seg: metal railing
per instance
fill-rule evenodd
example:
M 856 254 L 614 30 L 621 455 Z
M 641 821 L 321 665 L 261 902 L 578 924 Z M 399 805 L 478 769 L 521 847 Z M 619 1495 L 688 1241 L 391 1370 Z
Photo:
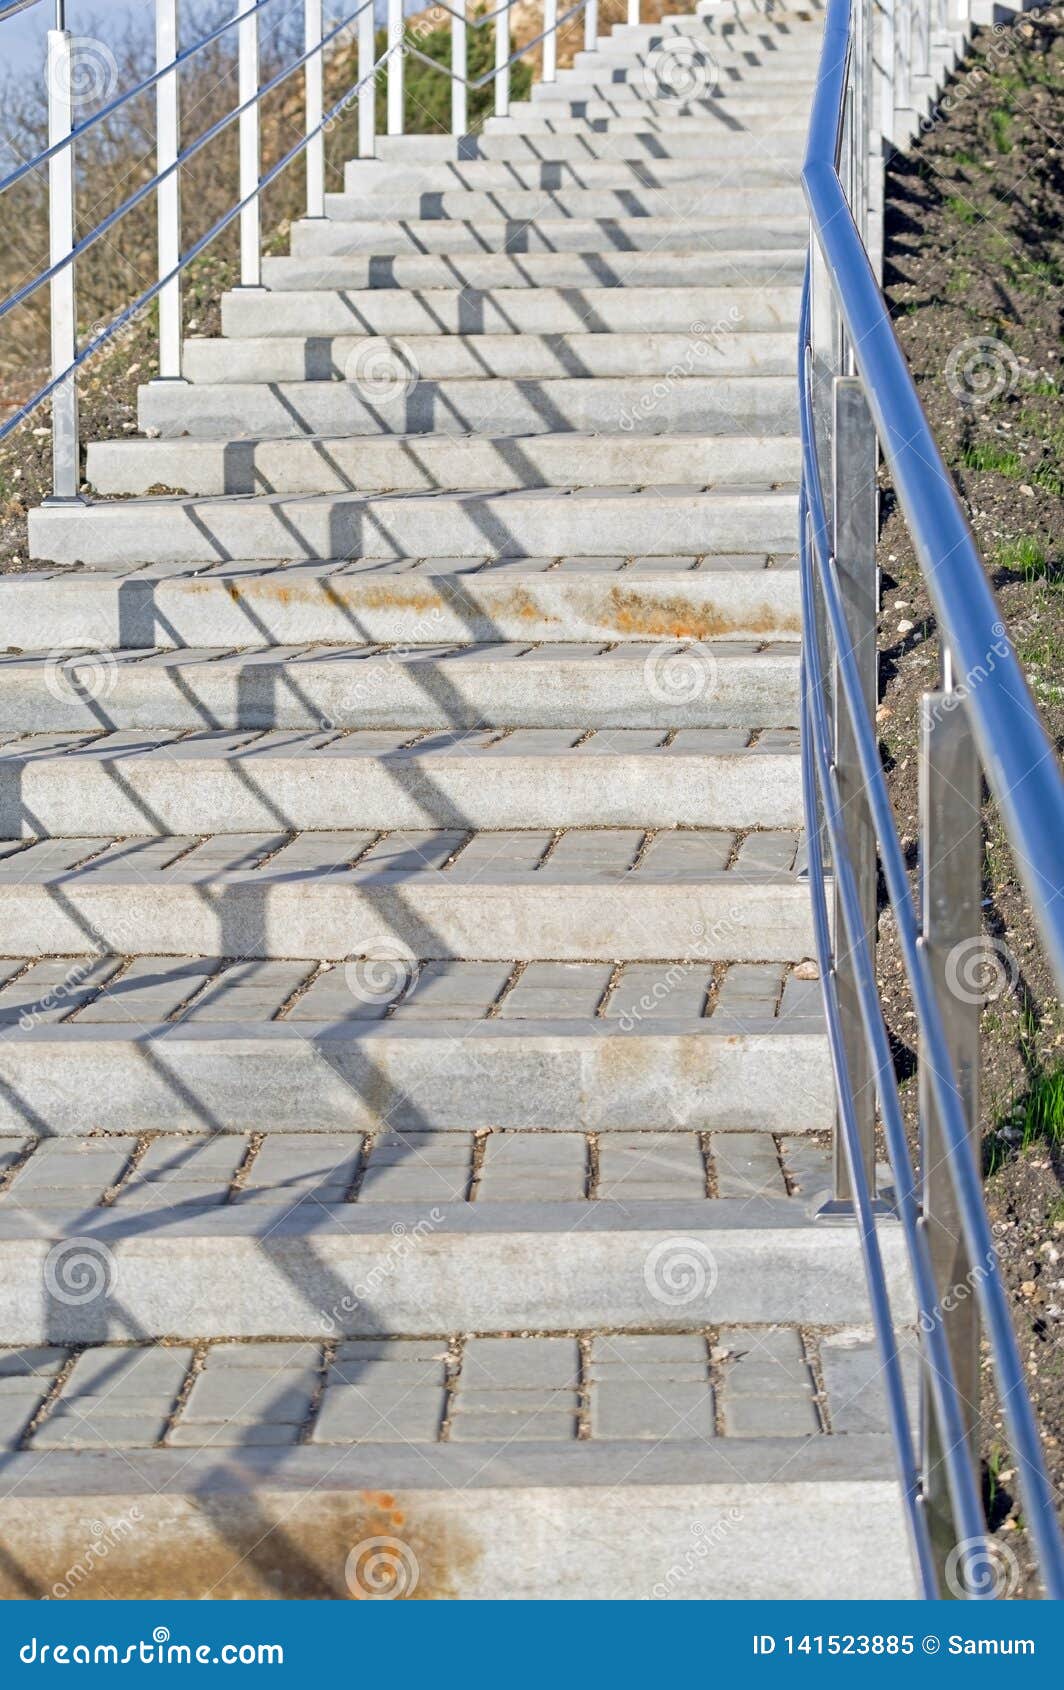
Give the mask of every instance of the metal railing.
M 357 102 L 358 155 L 372 158 L 376 148 L 376 94 L 382 72 L 386 82 L 387 134 L 403 134 L 404 57 L 413 56 L 452 78 L 451 134 L 464 134 L 468 124 L 468 92 L 493 84 L 495 115 L 509 114 L 510 67 L 543 44 L 543 80 L 556 79 L 558 32 L 583 11 L 585 51 L 597 41 L 598 0 L 577 0 L 559 15 L 558 0 L 543 0 L 544 28 L 534 39 L 511 51 L 509 15 L 516 0 L 507 0 L 481 16 L 467 16 L 466 0 L 451 0 L 432 9 L 452 19 L 451 66 L 423 54 L 403 19 L 402 0 L 387 0 L 385 48 L 376 55 L 374 0 L 363 0 L 325 28 L 323 0 L 303 0 L 303 50 L 274 74 L 262 80 L 259 23 L 276 0 L 232 0 L 233 14 L 190 45 L 179 47 L 179 0 L 154 0 L 156 68 L 83 120 L 75 123 L 74 58 L 76 39 L 66 26 L 66 0 L 54 0 L 54 27 L 47 34 L 48 141 L 43 149 L 0 180 L 0 194 L 42 168 L 48 172 L 49 263 L 0 303 L 0 322 L 46 286 L 50 287 L 50 377 L 0 424 L 2 440 L 47 401 L 51 401 L 52 503 L 81 503 L 77 377 L 81 367 L 153 301 L 158 301 L 158 379 L 182 381 L 182 275 L 231 224 L 238 223 L 240 286 L 261 287 L 261 197 L 295 160 L 305 157 L 307 218 L 325 214 L 325 139 L 334 123 Z M 76 233 L 75 151 L 78 141 L 133 100 L 155 91 L 155 173 L 79 238 Z M 154 194 L 157 214 L 157 279 L 79 344 L 77 261 Z M 238 132 L 238 179 L 231 205 L 192 244 L 182 248 L 181 170 L 235 124 Z M 181 77 L 203 51 L 232 32 L 236 35 L 238 103 L 189 143 L 180 144 Z M 263 101 L 301 70 L 304 80 L 305 133 L 278 159 L 263 171 L 260 116 Z M 324 56 L 355 28 L 357 43 L 357 78 L 326 111 L 324 101 Z M 468 77 L 468 30 L 494 25 L 495 52 L 492 70 L 475 79 Z M 0 22 L 47 0 L 0 0 Z M 641 0 L 627 0 L 627 23 L 639 23 Z
M 798 345 L 802 462 L 800 557 L 803 612 L 802 757 L 814 921 L 838 1105 L 833 1189 L 820 1209 L 822 1219 L 855 1222 L 862 1241 L 898 1464 L 922 1592 L 979 1597 L 1003 1593 L 983 1515 L 977 1436 L 981 1315 L 1030 1538 L 1047 1595 L 1064 1597 L 1064 1549 L 982 1193 L 977 1130 L 980 1005 L 977 993 L 959 988 L 958 968 L 981 944 L 983 774 L 1001 816 L 1056 978 L 1064 985 L 1064 780 L 1004 624 L 952 481 L 928 425 L 866 248 L 877 153 L 914 111 L 911 52 L 917 40 L 930 50 L 944 13 L 911 0 L 889 10 L 890 30 L 877 32 L 872 0 L 829 0 L 802 178 L 812 226 Z M 941 687 L 923 698 L 920 752 L 919 896 L 913 893 L 877 740 L 877 462 L 881 451 L 934 607 L 943 655 Z M 919 1036 L 920 1174 L 914 1171 L 876 971 L 877 881 L 881 870 Z M 882 1127 L 893 1175 L 892 1207 L 904 1235 L 918 1315 L 921 1401 L 917 1427 L 911 1425 L 877 1228 L 876 1123 Z

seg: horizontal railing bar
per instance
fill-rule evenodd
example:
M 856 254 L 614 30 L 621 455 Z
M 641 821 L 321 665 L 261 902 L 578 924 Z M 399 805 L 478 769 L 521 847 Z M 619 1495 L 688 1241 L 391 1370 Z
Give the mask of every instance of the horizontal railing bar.
M 828 525 L 816 458 L 805 357 L 799 387 L 803 444 L 803 467 L 814 537 L 812 553 L 829 622 L 844 701 L 864 782 L 901 950 L 945 1146 L 945 1162 L 954 1190 L 969 1260 L 983 1265 L 974 1290 L 986 1325 L 1012 1455 L 1020 1474 L 1020 1488 L 1048 1594 L 1056 1600 L 1064 1596 L 1064 1557 L 1053 1502 L 982 1194 L 926 954 L 919 936 L 913 899 L 873 727 L 864 704 L 849 628 L 833 574 Z M 893 1083 L 880 1091 L 884 1125 L 891 1140 L 901 1128 L 900 1107 L 893 1121 L 897 1092 Z M 833 869 L 840 877 L 851 872 L 844 831 L 833 853 L 842 852 Z M 875 1039 L 878 1020 L 866 1018 L 865 993 L 859 994 L 866 1036 Z M 857 975 L 861 976 L 862 946 L 853 950 Z M 948 1433 L 952 1407 L 946 1402 L 942 1428 Z M 805 347 L 808 343 L 808 313 L 803 324 Z M 870 986 L 878 1005 L 873 969 Z M 811 644 L 816 636 L 807 628 L 806 639 Z M 943 1435 L 948 1459 L 950 1437 Z
M 225 213 L 182 256 L 179 262 L 157 280 L 88 342 L 71 362 L 0 426 L 0 442 L 6 437 L 90 358 L 106 344 L 192 262 L 197 258 L 226 227 L 305 150 L 310 141 L 325 130 L 341 112 L 355 100 L 362 89 L 373 81 L 379 71 L 397 49 L 393 47 L 386 50 L 362 79 L 353 85 L 325 114 L 320 123 L 306 134 L 261 177 L 253 192 L 245 196 Z
M 40 0 L 8 0 L 8 4 L 0 4 L 0 23 L 19 12 L 29 9 L 33 5 L 40 3 Z
M 245 113 L 299 70 L 363 11 L 373 4 L 373 0 L 365 0 L 357 12 L 350 14 L 316 45 L 307 50 L 258 89 L 255 94 L 225 114 L 178 154 L 168 166 L 151 178 L 97 224 L 58 261 L 29 281 L 0 304 L 0 321 L 87 252 L 119 222 Z M 304 146 L 318 131 L 303 137 Z M 352 98 L 352 90 L 344 98 Z
M 1061 842 L 1064 837 L 1064 783 L 1055 778 L 1037 779 L 1032 771 L 1055 765 L 1055 755 L 1004 627 L 966 519 L 932 433 L 844 193 L 834 160 L 844 86 L 850 0 L 830 0 L 823 52 L 802 179 L 815 236 L 823 254 L 880 441 L 942 629 L 961 677 L 980 675 L 993 653 L 996 684 L 969 686 L 966 696 L 982 764 L 998 804 L 1058 982 L 1064 984 L 1064 903 L 1060 902 Z
M 242 20 L 235 14 L 191 46 L 181 51 L 169 64 L 156 69 L 131 88 L 124 91 L 81 123 L 73 127 L 70 133 L 20 166 L 0 182 L 0 192 L 4 192 L 28 174 L 46 163 L 132 100 L 149 91 L 163 78 L 178 70 L 201 51 L 224 35 Z M 271 4 L 274 0 L 257 0 L 257 4 L 242 16 L 250 18 Z

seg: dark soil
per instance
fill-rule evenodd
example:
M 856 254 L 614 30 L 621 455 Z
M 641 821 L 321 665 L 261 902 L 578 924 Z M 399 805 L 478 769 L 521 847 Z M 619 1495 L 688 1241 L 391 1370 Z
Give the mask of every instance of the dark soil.
M 894 159 L 887 180 L 885 286 L 920 395 L 963 502 L 1044 722 L 1059 751 L 1064 730 L 1064 414 L 1061 321 L 1064 268 L 1064 10 L 1053 9 L 984 33 L 940 102 L 935 119 L 908 155 Z M 1004 962 L 1004 987 L 984 1005 L 981 1118 L 987 1199 L 1054 1486 L 1064 1494 L 1064 1015 L 996 809 L 987 804 L 984 891 L 986 926 Z M 905 845 L 915 844 L 919 695 L 937 684 L 939 657 L 934 615 L 889 484 L 884 486 L 881 743 Z M 1016 1594 L 1036 1594 L 1001 1417 L 987 1371 L 982 1440 L 992 1524 L 1018 1554 L 1024 1578 Z M 881 923 L 879 971 L 911 1121 L 915 1115 L 913 1015 L 889 921 Z

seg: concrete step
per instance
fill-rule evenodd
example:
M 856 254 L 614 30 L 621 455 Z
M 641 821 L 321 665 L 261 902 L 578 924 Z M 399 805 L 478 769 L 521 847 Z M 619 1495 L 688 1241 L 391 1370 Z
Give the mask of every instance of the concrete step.
M 18 1199 L 46 1188 L 84 1209 L 99 1202 L 134 1160 L 139 1138 L 165 1121 L 170 1132 L 227 1137 L 229 1149 L 200 1140 L 193 1157 L 177 1158 L 167 1190 L 141 1188 L 141 1203 L 185 1197 L 218 1204 L 248 1159 L 248 1134 L 275 1135 L 287 1161 L 278 1172 L 274 1149 L 259 1159 L 255 1183 L 291 1184 L 293 1196 L 344 1198 L 360 1177 L 361 1135 L 383 1130 L 451 1135 L 452 1142 L 424 1139 L 400 1184 L 407 1201 L 445 1194 L 431 1177 L 417 1187 L 419 1169 L 462 1169 L 462 1198 L 481 1151 L 473 1135 L 489 1128 L 560 1138 L 561 1196 L 582 1197 L 588 1164 L 599 1168 L 598 1194 L 640 1196 L 640 1183 L 660 1188 L 648 1195 L 803 1196 L 809 1202 L 830 1184 L 830 1150 L 807 1148 L 806 1135 L 831 1129 L 834 1106 L 830 1064 L 815 983 L 787 977 L 780 1002 L 749 976 L 768 976 L 777 988 L 786 971 L 778 965 L 651 964 L 417 961 L 383 935 L 368 962 L 239 961 L 211 958 L 58 956 L 6 961 L 3 972 L 23 971 L 0 991 L 0 1129 L 6 1185 L 36 1145 L 50 1156 L 19 1186 Z M 573 1135 L 646 1131 L 683 1135 L 676 1156 L 660 1145 L 649 1165 L 631 1161 L 631 1146 L 595 1157 L 572 1150 Z M 63 1139 L 87 1146 L 89 1160 L 56 1162 Z M 704 1159 L 695 1134 L 711 1132 L 708 1186 L 700 1182 Z M 163 1178 L 154 1153 L 138 1177 Z M 324 1168 L 308 1145 L 327 1134 Z M 780 1162 L 768 1133 L 788 1135 Z M 345 1135 L 346 1153 L 332 1146 L 331 1135 Z
M 257 644 L 292 646 L 313 641 L 343 645 L 357 629 L 361 638 L 401 645 L 436 642 L 556 641 L 559 631 L 572 640 L 622 642 L 792 639 L 800 632 L 798 580 L 793 558 L 764 554 L 718 554 L 701 557 L 579 558 L 498 561 L 482 558 L 406 559 L 388 563 L 241 564 L 36 572 L 0 578 L 3 625 L 13 648 L 58 656 L 64 651 L 245 646 L 252 631 Z
M 574 719 L 590 728 L 774 727 L 797 722 L 798 662 L 794 645 L 719 641 L 537 645 L 526 640 L 492 645 L 447 644 L 393 647 L 370 644 L 269 646 L 236 651 L 227 648 L 111 650 L 104 641 L 96 651 L 67 658 L 55 652 L 0 657 L 0 730 L 12 733 L 119 730 L 288 729 L 317 731 L 366 727 L 452 730 L 483 727 L 569 727 Z
M 793 1323 L 700 1326 L 703 1298 L 674 1309 L 675 1331 L 601 1329 L 507 1337 L 496 1322 L 474 1338 L 447 1325 L 437 1337 L 343 1339 L 308 1311 L 296 1340 L 241 1341 L 234 1333 L 159 1346 L 116 1330 L 104 1344 L 59 1343 L 0 1351 L 5 1384 L 0 1434 L 8 1483 L 0 1510 L 5 1545 L 0 1594 L 99 1597 L 134 1587 L 146 1598 L 360 1599 L 886 1599 L 916 1595 L 873 1336 L 867 1325 L 803 1330 Z M 908 1392 L 914 1413 L 918 1394 L 913 1336 L 902 1331 Z
M 487 380 L 545 381 L 566 377 L 613 378 L 666 376 L 674 368 L 724 375 L 797 376 L 796 338 L 792 332 L 744 332 L 736 312 L 715 325 L 689 321 L 686 333 L 562 333 L 428 334 L 392 341 L 357 334 L 248 337 L 233 340 L 194 338 L 184 341 L 185 378 L 195 383 L 349 381 L 365 389 L 368 398 L 389 397 L 388 388 L 408 390 L 417 382 Z
M 438 830 L 376 835 L 371 831 L 286 833 L 269 833 L 43 840 L 0 847 L 0 955 L 50 956 L 90 949 L 102 954 L 347 958 L 369 955 L 384 941 L 410 957 L 475 960 L 644 961 L 796 961 L 812 953 L 813 944 L 808 892 L 796 866 L 800 837 L 794 832 L 735 834 L 710 830 L 572 829 L 557 837 L 549 830 L 500 831 Z
M 589 252 L 604 250 L 608 256 L 635 250 L 666 249 L 673 252 L 797 248 L 808 239 L 808 222 L 799 215 L 781 215 L 752 222 L 742 217 L 612 217 L 608 221 L 540 216 L 533 221 L 477 216 L 470 221 L 419 219 L 344 222 L 326 219 L 294 222 L 291 233 L 291 254 L 302 258 L 364 253 L 378 257 L 411 253 L 435 253 L 459 255 L 470 253 Z
M 0 838 L 120 833 L 192 834 L 210 832 L 223 816 L 228 829 L 251 832 L 283 826 L 288 830 L 469 828 L 486 829 L 591 827 L 595 826 L 797 828 L 802 820 L 797 739 L 793 730 L 682 730 L 673 737 L 664 729 L 585 732 L 578 728 L 411 735 L 407 730 L 260 734 L 110 732 L 97 735 L 30 735 L 0 747 Z
M 594 219 L 740 217 L 747 213 L 759 222 L 801 213 L 801 190 L 797 182 L 747 188 L 739 179 L 725 185 L 704 182 L 674 183 L 658 189 L 636 186 L 578 188 L 567 184 L 558 188 L 523 189 L 516 185 L 481 191 L 461 186 L 438 191 L 403 190 L 385 180 L 371 190 L 326 195 L 326 218 L 338 222 L 375 222 L 504 219 L 521 222 L 563 218 L 588 222 Z
M 502 336 L 588 332 L 606 334 L 645 331 L 652 324 L 655 335 L 692 330 L 692 325 L 750 332 L 796 329 L 801 290 L 774 283 L 771 288 L 742 286 L 649 288 L 635 286 L 502 288 L 485 290 L 463 288 L 290 290 L 284 293 L 235 290 L 222 296 L 222 332 L 226 337 L 350 335 L 354 328 L 363 334 Z
M 523 255 L 488 253 L 446 257 L 436 254 L 263 259 L 263 273 L 267 291 L 341 289 L 392 293 L 417 289 L 533 291 L 542 288 L 620 289 L 730 287 L 749 289 L 770 281 L 789 291 L 801 278 L 805 254 L 796 248 L 761 251 L 703 252 L 640 251 L 571 253 L 535 252 Z
M 220 440 L 122 440 L 89 444 L 86 477 L 98 494 L 144 494 L 161 486 L 200 496 L 262 492 L 287 493 L 511 489 L 570 484 L 577 452 L 581 482 L 585 487 L 697 484 L 706 478 L 730 485 L 750 477 L 766 483 L 796 483 L 799 475 L 799 440 L 792 435 L 651 435 L 631 433 L 581 436 L 564 434 L 498 438 L 446 435 L 334 437 L 236 442 Z M 10 643 L 27 646 L 41 641 L 12 638 Z
M 736 435 L 794 434 L 797 430 L 796 383 L 790 376 L 703 375 L 693 342 L 688 360 L 692 372 L 665 379 L 564 377 L 527 382 L 497 380 L 396 383 L 394 358 L 385 359 L 383 391 L 361 393 L 354 382 L 147 384 L 137 392 L 140 427 L 169 439 L 187 436 L 235 442 L 269 436 L 275 441 L 306 436 L 455 435 L 526 436 L 564 433 Z M 424 535 L 418 545 L 438 555 L 442 548 L 439 536 L 429 545 Z M 559 551 L 574 550 L 571 537 Z
M 335 1310 L 337 1334 L 418 1336 L 433 1330 L 540 1332 L 604 1329 L 666 1331 L 676 1324 L 678 1291 L 663 1270 L 701 1275 L 700 1315 L 706 1324 L 794 1322 L 811 1327 L 868 1320 L 860 1244 L 854 1229 L 819 1227 L 800 1199 L 646 1202 L 434 1204 L 417 1243 L 400 1252 L 394 1244 L 420 1210 L 404 1203 L 302 1204 L 266 1208 L 250 1203 L 146 1215 L 114 1208 L 85 1212 L 13 1204 L 0 1209 L 0 1339 L 25 1345 L 97 1343 L 126 1331 L 184 1341 L 220 1338 L 302 1338 L 309 1320 Z M 97 1296 L 73 1300 L 51 1292 L 69 1255 L 73 1263 L 75 1248 L 104 1281 Z M 906 1273 L 901 1231 L 889 1220 L 879 1227 L 888 1281 L 904 1310 Z M 224 1261 L 224 1295 L 220 1295 L 219 1270 Z
M 42 560 L 98 566 L 126 562 L 213 562 L 244 559 L 413 558 L 432 553 L 451 556 L 558 557 L 569 551 L 588 556 L 675 554 L 694 556 L 706 551 L 733 552 L 743 548 L 772 553 L 794 550 L 798 503 L 793 491 L 700 488 L 640 491 L 609 488 L 568 491 L 550 488 L 498 493 L 226 497 L 210 500 L 160 498 L 72 507 L 42 507 L 30 514 L 30 554 Z
M 649 122 L 620 133 L 596 132 L 584 123 L 561 133 L 526 135 L 503 124 L 493 130 L 465 136 L 432 135 L 376 136 L 374 160 L 354 162 L 359 165 L 386 163 L 390 165 L 435 165 L 455 161 L 513 161 L 550 167 L 562 161 L 602 164 L 615 171 L 636 164 L 649 165 L 698 160 L 707 175 L 719 166 L 728 171 L 737 164 L 754 172 L 749 181 L 758 182 L 760 169 L 801 170 L 803 132 L 797 127 L 778 135 L 752 135 L 746 131 L 717 125 L 708 141 L 702 125 L 690 118 L 664 134 Z
M 674 32 L 662 26 L 648 25 L 638 45 L 608 36 L 600 37 L 594 50 L 576 52 L 570 69 L 559 71 L 557 80 L 586 78 L 597 82 L 604 74 L 613 80 L 641 83 L 645 66 L 653 76 L 659 67 L 668 80 L 670 64 L 678 68 L 716 65 L 722 78 L 749 86 L 759 86 L 794 67 L 804 74 L 815 74 L 822 48 L 819 39 L 801 37 L 789 42 L 786 36 L 744 33 L 724 35 L 708 29 L 678 43 Z
M 496 155 L 463 158 L 456 146 L 445 156 L 419 158 L 415 148 L 391 158 L 349 160 L 343 173 L 347 194 L 393 191 L 400 195 L 465 189 L 483 192 L 496 189 L 535 191 L 656 191 L 669 193 L 694 186 L 706 191 L 709 162 L 702 151 L 685 156 L 657 158 L 634 149 L 630 159 L 609 155 L 590 156 L 573 147 L 570 156 L 553 160 L 537 159 L 530 148 L 512 159 Z M 721 174 L 724 180 L 740 169 L 743 188 L 774 188 L 797 181 L 801 159 L 770 155 L 727 161 Z

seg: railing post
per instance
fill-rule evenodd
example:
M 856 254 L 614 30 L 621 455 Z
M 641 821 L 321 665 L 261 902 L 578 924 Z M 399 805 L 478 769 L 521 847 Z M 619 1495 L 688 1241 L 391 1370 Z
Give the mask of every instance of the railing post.
M 241 287 L 261 287 L 261 252 L 259 183 L 260 179 L 260 115 L 258 99 L 259 85 L 259 33 L 258 16 L 252 10 L 257 0 L 237 0 L 238 28 L 238 101 L 242 107 L 252 101 L 239 117 L 239 192 L 241 201 L 248 201 L 240 212 Z
M 387 46 L 389 53 L 386 70 L 387 80 L 387 135 L 392 136 L 402 135 L 404 131 L 404 57 L 402 48 L 403 34 L 402 0 L 387 0 Z
M 324 218 L 325 170 L 325 137 L 321 127 L 324 114 L 324 53 L 320 50 L 323 31 L 323 0 L 304 0 L 304 44 L 306 52 L 319 48 L 305 64 L 305 131 L 308 138 L 306 153 L 306 217 L 311 218 Z
M 590 52 L 596 51 L 598 32 L 598 0 L 586 0 L 584 16 L 584 50 Z
M 545 34 L 543 45 L 542 79 L 543 83 L 555 83 L 557 75 L 557 0 L 544 0 L 543 26 Z
M 360 158 L 372 158 L 375 154 L 376 105 L 376 77 L 370 77 L 375 60 L 374 8 L 372 0 L 368 0 L 358 15 L 358 79 L 360 86 L 358 97 L 358 149 Z
M 160 279 L 171 276 L 158 295 L 159 325 L 158 379 L 162 380 L 182 380 L 182 279 L 177 270 L 180 260 L 181 234 L 180 179 L 177 169 L 159 184 L 156 197 L 158 273 Z M 179 100 L 178 73 L 176 68 L 156 83 L 156 160 L 159 174 L 175 165 L 179 152 Z M 178 0 L 156 0 L 155 13 L 156 70 L 174 64 L 178 49 Z
M 451 133 L 456 137 L 466 134 L 468 127 L 467 81 L 468 75 L 467 26 L 465 0 L 451 0 L 452 10 L 452 42 L 451 61 L 452 75 L 451 98 Z
M 76 375 L 73 371 L 58 384 L 52 395 L 52 432 L 53 488 L 50 502 L 71 502 L 79 499 L 79 426 Z M 69 137 L 73 124 L 71 35 L 65 28 L 64 5 L 57 0 L 55 28 L 47 33 L 47 61 L 48 141 L 52 147 Z M 75 243 L 74 174 L 73 144 L 68 144 L 48 162 L 50 265 L 56 265 L 69 255 Z M 70 368 L 76 356 L 76 292 L 74 264 L 68 264 L 50 283 L 51 378 L 55 379 Z
M 981 994 L 978 989 L 983 843 L 981 816 L 981 770 L 965 704 L 959 692 L 949 690 L 923 695 L 920 759 L 920 811 L 922 940 L 935 984 L 952 1071 L 969 1128 L 971 1155 L 978 1155 L 978 1091 Z M 968 1258 L 925 1053 L 921 1052 L 919 1078 L 921 1145 L 922 1223 L 927 1233 L 937 1295 L 934 1318 L 942 1324 L 948 1343 L 961 1412 L 974 1463 L 978 1463 L 977 1435 L 980 1401 L 979 1330 L 976 1279 L 990 1264 L 972 1264 Z M 925 1356 L 922 1383 L 921 1448 L 925 1503 L 933 1543 L 941 1566 L 956 1543 L 939 1435 L 932 1408 L 928 1364 Z
M 638 26 L 640 22 L 640 0 L 628 0 L 627 15 L 627 22 L 629 26 Z
M 857 377 L 842 376 L 832 383 L 832 503 L 834 564 L 862 687 L 862 699 L 870 718 L 874 718 L 878 691 L 877 615 L 878 609 L 876 435 L 861 383 Z M 875 833 L 865 795 L 857 748 L 836 662 L 834 669 L 834 757 L 840 804 L 860 903 L 865 939 L 873 948 L 875 944 L 877 860 Z M 853 951 L 843 949 L 844 923 L 837 885 L 834 892 L 835 986 L 865 1177 L 874 1200 L 876 1099 L 875 1074 L 862 1023 Z M 834 1134 L 833 1199 L 825 1213 L 852 1212 L 853 1193 L 840 1127 Z
M 509 8 L 510 0 L 506 0 L 506 5 L 495 14 L 495 38 L 494 112 L 496 117 L 504 118 L 509 116 L 509 85 L 510 81 L 508 60 L 510 52 L 509 37 Z

